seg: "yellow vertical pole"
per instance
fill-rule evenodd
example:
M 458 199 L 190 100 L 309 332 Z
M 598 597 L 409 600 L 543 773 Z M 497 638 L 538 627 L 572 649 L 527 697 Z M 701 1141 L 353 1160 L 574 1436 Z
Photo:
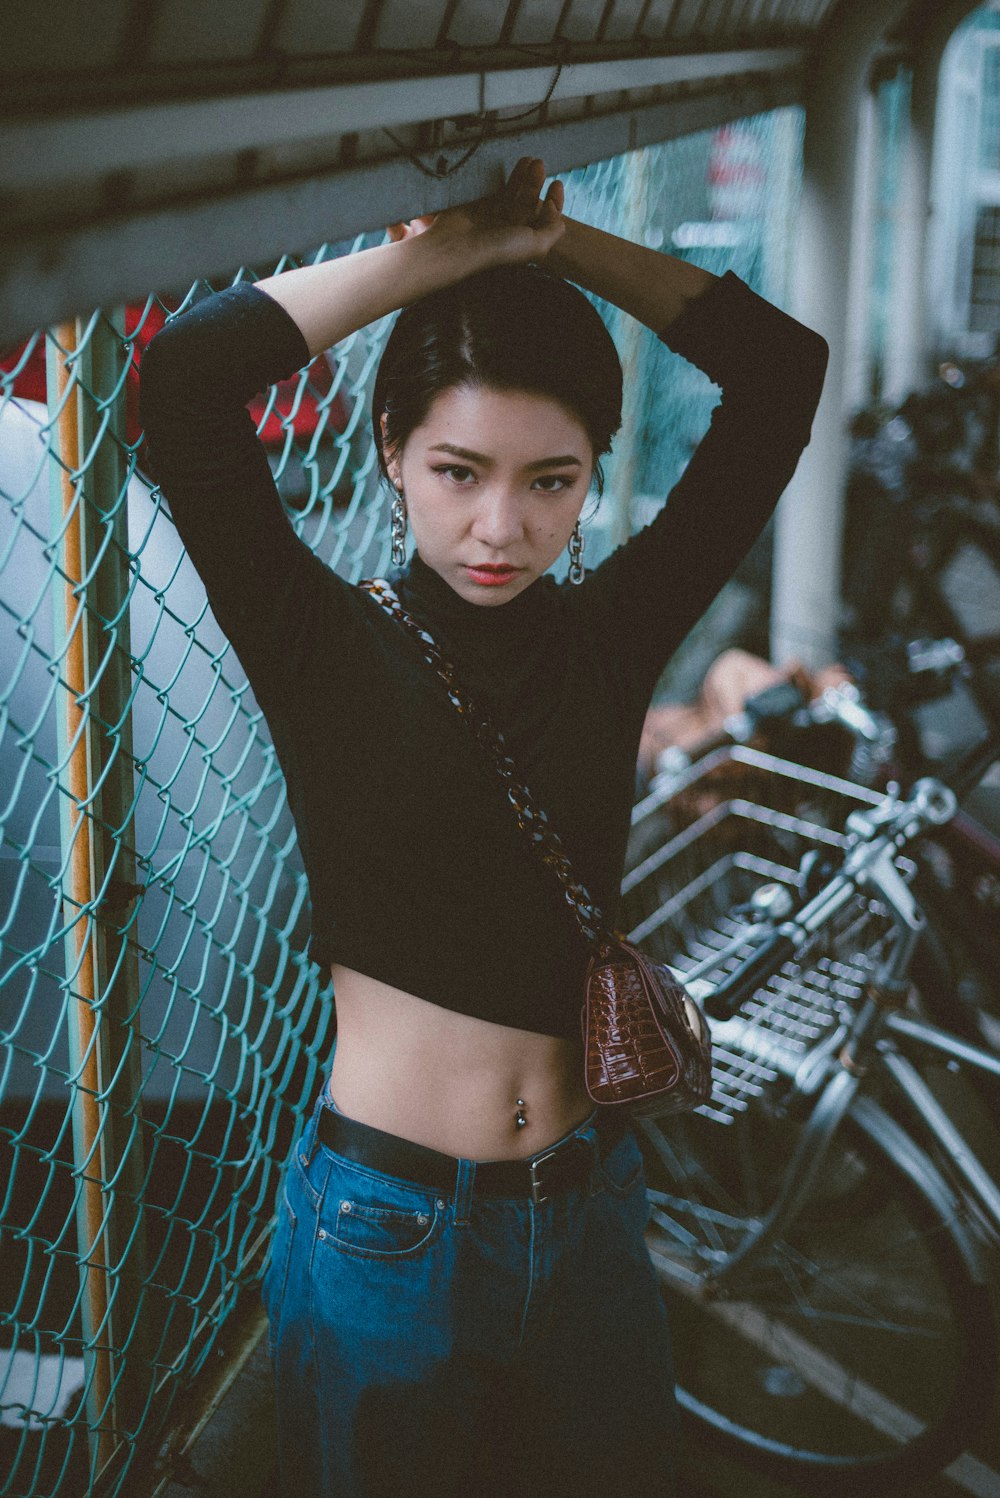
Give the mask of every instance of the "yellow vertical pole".
M 89 811 L 93 786 L 87 718 L 88 658 L 85 609 L 86 553 L 83 537 L 83 491 L 79 482 L 80 448 L 77 402 L 67 391 L 71 378 L 67 357 L 78 352 L 78 326 L 74 321 L 60 325 L 55 334 L 65 356 L 56 361 L 57 438 L 60 462 L 59 485 L 61 493 L 65 700 L 65 782 L 70 802 L 64 810 L 64 843 L 69 855 L 64 867 L 64 913 L 70 929 L 67 945 L 73 1110 L 74 1157 L 79 1178 L 77 1225 L 83 1292 L 81 1309 L 87 1382 L 86 1399 L 92 1471 L 100 1471 L 113 1454 L 113 1434 L 109 1416 L 113 1379 L 113 1361 L 109 1338 L 109 1255 L 107 1241 L 100 1096 L 102 1091 L 100 1017 L 95 979 L 94 868 L 92 826 Z
M 48 341 L 50 409 L 55 416 L 52 509 L 61 544 L 62 598 L 56 612 L 57 658 L 65 704 L 59 723 L 66 982 L 77 1231 L 91 1490 L 130 1463 L 151 1387 L 142 1192 L 144 1177 L 141 1108 L 142 1081 L 138 959 L 127 910 L 136 887 L 133 836 L 134 772 L 129 704 L 131 675 L 124 407 L 124 354 L 120 311 L 93 320 L 87 331 L 79 320 L 59 326 Z

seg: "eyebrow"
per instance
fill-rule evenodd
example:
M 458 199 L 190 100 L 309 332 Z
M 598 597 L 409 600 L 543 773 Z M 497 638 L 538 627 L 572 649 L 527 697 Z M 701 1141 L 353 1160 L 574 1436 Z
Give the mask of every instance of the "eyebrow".
M 433 452 L 445 452 L 485 466 L 492 466 L 492 461 L 488 456 L 448 443 L 440 443 L 427 450 Z M 555 466 L 571 465 L 582 466 L 581 460 L 573 454 L 568 454 L 541 459 L 525 465 L 526 470 L 533 471 Z

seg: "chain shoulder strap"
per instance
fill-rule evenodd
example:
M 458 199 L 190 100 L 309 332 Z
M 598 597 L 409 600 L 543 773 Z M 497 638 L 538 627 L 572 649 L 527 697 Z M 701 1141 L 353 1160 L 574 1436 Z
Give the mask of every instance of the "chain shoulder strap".
M 432 636 L 406 611 L 389 583 L 383 578 L 363 579 L 358 586 L 369 592 L 386 612 L 409 630 L 420 643 L 424 658 L 447 688 L 449 699 L 491 761 L 507 788 L 507 797 L 519 824 L 535 851 L 557 876 L 584 936 L 591 943 L 625 940 L 624 935 L 609 926 L 584 885 L 577 880 L 560 838 L 517 774 L 503 735 L 484 708 L 467 695 L 450 664 L 443 656 Z

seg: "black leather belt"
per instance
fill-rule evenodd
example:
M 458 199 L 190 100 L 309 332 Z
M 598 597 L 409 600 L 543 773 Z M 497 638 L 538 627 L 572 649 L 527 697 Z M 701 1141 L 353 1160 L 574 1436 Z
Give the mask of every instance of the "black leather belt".
M 340 1113 L 323 1104 L 318 1111 L 317 1140 L 337 1154 L 380 1171 L 451 1193 L 457 1184 L 457 1157 L 394 1135 Z M 531 1197 L 537 1203 L 587 1179 L 594 1164 L 594 1148 L 583 1138 L 573 1136 L 524 1159 L 477 1161 L 473 1184 L 473 1194 Z M 599 1110 L 595 1120 L 598 1157 L 602 1159 L 627 1130 L 630 1124 L 619 1108 Z

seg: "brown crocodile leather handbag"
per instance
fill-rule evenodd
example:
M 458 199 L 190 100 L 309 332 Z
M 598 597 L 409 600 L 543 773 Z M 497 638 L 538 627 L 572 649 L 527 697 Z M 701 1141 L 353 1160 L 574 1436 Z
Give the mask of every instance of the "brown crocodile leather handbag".
M 706 1019 L 668 967 L 649 958 L 620 932 L 608 926 L 583 885 L 576 878 L 559 837 L 522 782 L 517 779 L 503 736 L 484 709 L 466 695 L 449 663 L 443 658 L 432 636 L 407 613 L 386 579 L 372 578 L 358 584 L 418 639 L 424 658 L 448 688 L 449 698 L 489 757 L 507 788 L 508 799 L 532 847 L 557 876 L 585 937 L 593 949 L 586 973 L 581 1016 L 587 1092 L 596 1104 L 626 1105 L 630 1114 L 649 1118 L 688 1110 L 708 1101 L 712 1091 L 711 1044 Z

